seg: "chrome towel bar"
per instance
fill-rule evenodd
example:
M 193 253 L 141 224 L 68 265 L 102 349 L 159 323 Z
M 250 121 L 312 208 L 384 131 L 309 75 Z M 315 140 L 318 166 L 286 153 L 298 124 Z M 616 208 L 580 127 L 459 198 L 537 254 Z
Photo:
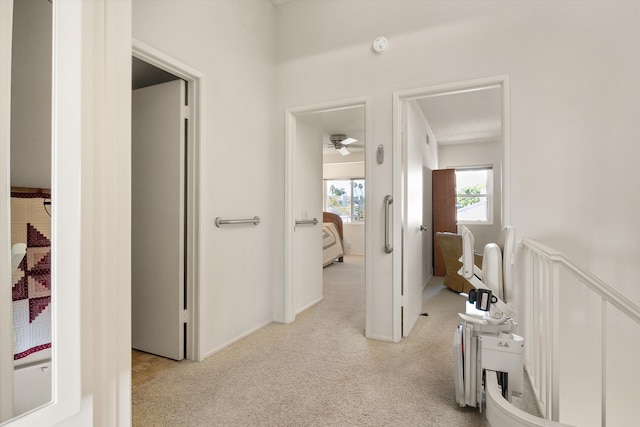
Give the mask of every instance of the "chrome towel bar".
M 223 225 L 231 225 L 244 224 L 248 224 L 253 223 L 251 224 L 257 225 L 260 223 L 260 219 L 257 215 L 253 218 L 249 219 L 223 219 L 219 217 L 218 216 L 215 220 L 215 224 L 218 228 L 219 227 Z

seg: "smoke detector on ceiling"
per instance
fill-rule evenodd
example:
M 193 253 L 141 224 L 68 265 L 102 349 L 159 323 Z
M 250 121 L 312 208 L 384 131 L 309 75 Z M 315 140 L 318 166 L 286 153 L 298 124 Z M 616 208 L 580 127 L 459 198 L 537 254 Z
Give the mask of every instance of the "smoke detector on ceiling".
M 374 39 L 373 44 L 372 46 L 374 51 L 379 54 L 387 51 L 389 47 L 389 42 L 387 38 L 383 36 L 379 36 Z

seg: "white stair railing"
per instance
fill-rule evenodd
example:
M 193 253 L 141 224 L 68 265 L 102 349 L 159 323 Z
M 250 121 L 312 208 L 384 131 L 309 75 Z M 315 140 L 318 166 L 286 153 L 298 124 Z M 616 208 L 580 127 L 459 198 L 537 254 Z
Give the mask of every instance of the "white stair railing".
M 525 367 L 535 394 L 540 412 L 544 418 L 573 425 L 588 426 L 625 425 L 637 407 L 637 393 L 640 389 L 640 378 L 635 361 L 640 353 L 640 307 L 597 277 L 562 254 L 533 240 L 525 239 L 521 245 L 524 264 L 525 294 Z

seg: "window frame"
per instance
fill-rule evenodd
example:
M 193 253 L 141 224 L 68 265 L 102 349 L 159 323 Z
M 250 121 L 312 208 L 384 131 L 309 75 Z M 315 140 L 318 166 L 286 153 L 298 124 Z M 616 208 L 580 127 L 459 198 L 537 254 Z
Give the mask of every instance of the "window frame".
M 328 199 L 328 186 L 330 182 L 341 181 L 350 181 L 350 193 L 349 197 L 350 202 L 349 221 L 343 220 L 344 223 L 353 224 L 365 224 L 366 220 L 366 182 L 364 177 L 350 177 L 346 178 L 329 178 L 323 179 L 323 211 L 327 211 L 328 207 L 327 205 Z M 365 210 L 365 220 L 358 220 L 354 219 L 354 208 L 353 185 L 355 181 L 362 181 L 364 185 L 364 189 L 365 193 L 364 197 L 365 201 L 362 206 Z
M 456 204 L 456 220 L 458 224 L 465 225 L 493 225 L 494 221 L 494 210 L 493 206 L 494 200 L 493 165 L 476 165 L 472 166 L 459 166 L 453 168 L 456 174 L 456 202 L 459 198 L 484 197 L 487 201 L 487 220 L 460 220 L 458 217 L 458 209 Z M 458 192 L 458 177 L 457 172 L 469 172 L 471 171 L 487 171 L 486 193 L 474 194 L 472 195 L 462 194 Z

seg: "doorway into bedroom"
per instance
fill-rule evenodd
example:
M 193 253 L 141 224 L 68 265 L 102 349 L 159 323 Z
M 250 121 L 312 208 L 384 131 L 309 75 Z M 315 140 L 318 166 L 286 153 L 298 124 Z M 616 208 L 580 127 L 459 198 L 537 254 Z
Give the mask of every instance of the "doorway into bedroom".
M 321 113 L 323 120 L 323 275 L 323 301 L 331 307 L 332 311 L 339 312 L 345 320 L 344 326 L 364 331 L 364 266 L 366 205 L 365 152 L 365 121 L 364 106 L 354 108 Z M 337 259 L 331 249 L 333 240 L 342 241 L 342 254 Z
M 290 182 L 292 186 L 291 213 L 292 221 L 290 279 L 293 317 L 317 303 L 329 304 L 332 310 L 338 310 L 342 318 L 351 323 L 346 326 L 365 331 L 365 251 L 366 217 L 367 213 L 365 151 L 366 142 L 365 121 L 365 103 L 357 103 L 349 105 L 313 108 L 308 111 L 295 115 L 295 137 L 291 139 L 290 151 L 292 163 Z

